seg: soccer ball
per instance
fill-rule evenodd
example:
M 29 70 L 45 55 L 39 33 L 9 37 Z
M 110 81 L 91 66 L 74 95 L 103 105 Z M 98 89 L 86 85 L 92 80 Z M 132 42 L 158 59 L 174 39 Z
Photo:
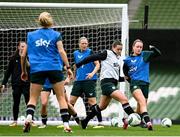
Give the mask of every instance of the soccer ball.
M 128 124 L 131 126 L 135 126 L 140 124 L 141 122 L 141 116 L 140 118 L 139 114 L 135 113 L 133 113 L 129 115 L 128 118 Z
M 111 126 L 116 127 L 118 127 L 119 122 L 119 118 L 117 117 L 115 117 L 111 119 Z
M 25 121 L 26 117 L 25 119 L 25 116 L 20 116 L 18 119 L 18 121 Z
M 165 119 L 162 119 L 161 124 L 163 127 L 171 127 L 172 126 L 172 122 L 171 119 L 167 118 L 163 118 Z

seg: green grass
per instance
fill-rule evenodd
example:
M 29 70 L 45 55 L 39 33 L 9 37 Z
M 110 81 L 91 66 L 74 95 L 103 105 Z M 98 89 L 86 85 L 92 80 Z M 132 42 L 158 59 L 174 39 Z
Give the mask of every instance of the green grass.
M 180 125 L 173 125 L 172 127 L 168 128 L 167 128 L 160 126 L 154 126 L 154 131 L 149 131 L 146 129 L 138 127 L 129 127 L 128 130 L 123 130 L 122 128 L 114 127 L 107 127 L 99 129 L 93 129 L 92 127 L 88 127 L 86 130 L 82 130 L 81 128 L 77 126 L 73 126 L 72 129 L 73 129 L 73 133 L 65 133 L 64 134 L 63 129 L 58 129 L 54 126 L 48 126 L 47 128 L 43 129 L 39 129 L 36 127 L 34 127 L 32 128 L 30 133 L 23 133 L 22 130 L 22 126 L 12 127 L 6 126 L 2 126 L 1 124 L 0 129 L 0 136 L 180 136 Z

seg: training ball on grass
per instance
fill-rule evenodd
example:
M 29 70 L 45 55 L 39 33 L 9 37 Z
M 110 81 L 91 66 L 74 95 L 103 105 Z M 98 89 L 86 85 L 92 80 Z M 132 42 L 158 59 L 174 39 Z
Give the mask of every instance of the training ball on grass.
M 25 121 L 26 117 L 25 119 L 25 116 L 20 116 L 18 119 L 18 121 Z
M 117 117 L 115 117 L 111 119 L 111 126 L 116 127 L 118 127 L 119 122 L 119 118 Z
M 131 126 L 135 126 L 140 124 L 141 122 L 141 116 L 140 118 L 139 114 L 135 113 L 133 113 L 129 115 L 128 118 L 128 124 Z
M 162 119 L 161 124 L 163 127 L 171 127 L 172 126 L 172 122 L 171 119 L 167 118 L 163 118 L 165 119 Z

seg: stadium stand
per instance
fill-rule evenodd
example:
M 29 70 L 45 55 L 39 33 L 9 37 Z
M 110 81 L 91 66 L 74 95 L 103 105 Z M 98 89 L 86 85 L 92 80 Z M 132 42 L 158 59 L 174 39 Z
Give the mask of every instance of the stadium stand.
M 150 92 L 149 105 L 149 112 L 152 118 L 161 118 L 168 117 L 172 119 L 176 119 L 180 118 L 180 110 L 178 109 L 180 102 L 179 98 L 180 96 L 180 81 L 179 83 L 180 77 L 179 68 L 178 64 L 174 67 L 170 65 L 162 65 L 162 64 L 158 66 L 153 66 L 153 68 L 151 71 L 150 79 L 151 79 L 150 91 L 156 91 L 154 96 L 151 97 L 152 92 L 151 94 Z
M 131 23 L 130 28 L 142 28 L 143 21 L 144 17 L 144 7 L 146 4 L 149 5 L 149 28 L 154 29 L 156 28 L 161 29 L 175 29 L 180 28 L 180 11 L 179 13 L 180 5 L 180 1 L 178 0 L 142 0 L 142 1 L 137 12 L 133 18 L 133 20 L 139 20 L 139 22 L 137 23 Z
M 166 97 L 162 97 L 157 101 L 159 102 L 150 102 L 149 105 L 149 112 L 152 118 L 161 118 L 168 117 L 172 119 L 179 119 L 180 117 L 180 112 L 179 108 L 180 102 L 179 97 L 180 99 L 180 89 L 179 87 L 178 92 L 175 96 L 170 95 Z M 171 92 L 170 90 L 169 92 Z
M 152 68 L 150 72 L 151 76 L 150 74 L 151 83 L 150 88 L 152 90 L 156 90 L 161 87 L 180 87 L 180 81 L 179 83 L 180 77 L 179 69 L 180 67 L 178 65 L 174 64 L 173 65 L 171 64 L 163 64 L 159 65 L 156 65 L 152 66 Z

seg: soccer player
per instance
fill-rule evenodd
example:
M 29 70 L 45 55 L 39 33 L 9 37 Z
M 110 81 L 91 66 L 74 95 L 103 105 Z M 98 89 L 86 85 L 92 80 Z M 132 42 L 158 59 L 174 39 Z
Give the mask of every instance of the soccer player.
M 96 74 L 100 67 L 99 61 L 96 61 L 89 63 L 78 68 L 74 65 L 74 69 L 75 81 L 73 85 L 72 91 L 70 97 L 70 102 L 73 106 L 75 104 L 78 98 L 78 97 L 82 96 L 82 93 L 87 99 L 87 101 L 90 106 L 90 107 L 96 104 L 96 88 L 97 74 Z M 84 59 L 86 57 L 92 54 L 92 50 L 89 48 L 88 47 L 88 39 L 85 37 L 81 37 L 79 40 L 79 49 L 75 51 L 74 50 L 73 56 L 74 54 L 74 62 L 77 63 Z M 101 113 L 98 113 L 99 120 L 100 124 L 102 122 L 102 118 Z
M 52 88 L 52 84 L 48 81 L 50 80 L 46 79 L 45 84 L 44 83 L 43 88 L 41 92 L 41 105 L 42 103 L 41 113 L 42 121 L 42 125 L 37 128 L 46 128 L 47 124 L 47 111 L 48 99 L 50 95 L 51 91 L 54 93 L 54 90 Z M 72 115 L 77 123 L 78 125 L 79 123 L 79 117 L 77 115 L 76 111 L 75 111 L 73 106 L 68 102 L 68 98 L 65 92 L 65 98 L 67 102 L 68 106 L 68 111 L 70 114 L 71 115 Z M 68 85 L 70 82 L 70 81 L 69 77 L 67 77 L 64 82 L 64 85 Z M 58 125 L 57 127 L 59 127 Z M 61 125 L 60 127 L 62 127 Z
M 122 80 L 122 77 L 120 77 L 120 68 L 122 60 L 121 55 L 122 49 L 122 45 L 120 41 L 117 40 L 113 42 L 111 50 L 106 50 L 101 53 L 94 54 L 84 59 L 80 62 L 76 64 L 77 68 L 78 68 L 84 64 L 97 60 L 101 60 L 101 66 L 100 77 L 102 94 L 99 105 L 95 104 L 92 108 L 92 112 L 83 120 L 81 122 L 82 128 L 85 130 L 90 119 L 92 119 L 95 115 L 99 113 L 107 107 L 110 102 L 112 98 L 116 100 L 121 103 L 123 108 L 125 112 L 129 115 L 134 112 L 132 108 L 130 106 L 127 98 L 117 87 L 118 82 Z M 123 118 L 124 125 L 123 126 L 124 129 L 127 129 L 128 125 L 127 119 Z
M 149 90 L 149 63 L 151 60 L 153 58 L 161 55 L 160 51 L 156 48 L 154 46 L 150 46 L 150 51 L 142 51 L 143 49 L 143 43 L 140 39 L 136 39 L 138 40 L 135 40 L 132 46 L 132 54 L 125 59 L 124 61 L 124 65 L 123 67 L 124 73 L 127 79 L 130 83 L 130 89 L 133 96 L 136 100 L 138 104 L 137 105 L 137 112 L 140 113 L 141 116 L 143 120 L 146 123 L 148 130 L 153 130 L 149 115 L 147 111 L 147 102 Z
M 62 71 L 63 65 L 61 61 L 62 60 L 67 69 L 67 73 L 70 79 L 73 78 L 73 73 L 70 68 L 69 61 L 68 63 L 67 55 L 63 47 L 62 38 L 61 33 L 55 31 L 51 28 L 53 25 L 53 19 L 50 13 L 46 12 L 42 12 L 39 16 L 39 20 L 38 18 L 39 24 L 43 27 L 39 29 L 28 33 L 27 38 L 27 47 L 24 51 L 21 58 L 22 70 L 21 79 L 26 80 L 28 75 L 27 74 L 24 61 L 27 53 L 29 58 L 30 66 L 30 82 L 31 80 L 30 87 L 30 99 L 28 103 L 26 113 L 27 111 L 27 116 L 23 130 L 25 132 L 30 132 L 30 123 L 34 114 L 37 101 L 42 89 L 42 85 L 44 84 L 46 79 L 48 78 L 50 82 L 53 86 L 59 105 L 60 109 L 60 113 L 63 121 L 64 127 L 64 132 L 72 132 L 71 128 L 69 126 L 69 120 L 68 107 L 67 103 L 65 99 L 64 88 L 64 84 L 63 75 Z
M 22 41 L 21 40 L 18 44 L 17 48 L 14 55 L 11 57 L 6 71 L 5 72 L 4 77 L 2 82 L 1 91 L 3 91 L 7 83 L 10 76 L 11 76 L 11 81 L 12 87 L 13 93 L 12 91 L 13 99 L 13 119 L 14 121 L 8 126 L 16 126 L 17 124 L 18 115 L 19 111 L 20 100 L 22 93 L 23 95 L 25 100 L 26 106 L 29 100 L 29 93 L 30 83 L 29 79 L 26 81 L 22 81 L 21 78 L 21 66 L 20 57 L 24 48 L 26 45 L 26 43 Z M 27 66 L 27 69 L 29 73 L 29 66 Z

